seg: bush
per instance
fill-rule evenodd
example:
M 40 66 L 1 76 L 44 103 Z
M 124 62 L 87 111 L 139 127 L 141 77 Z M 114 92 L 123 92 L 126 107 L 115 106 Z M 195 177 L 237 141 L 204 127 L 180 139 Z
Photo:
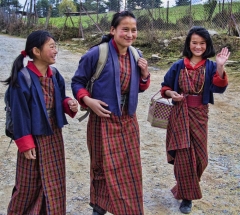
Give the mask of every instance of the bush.
M 225 10 L 221 12 L 216 14 L 212 20 L 212 21 L 216 26 L 217 27 L 224 28 L 222 29 L 226 28 L 227 24 L 228 24 L 229 16 L 229 15 L 226 10 Z
M 152 26 L 152 22 L 149 17 L 150 16 L 144 15 L 140 16 L 137 18 L 137 26 L 138 30 L 145 30 L 153 28 L 150 26 Z
M 99 22 L 99 24 L 102 30 L 105 31 L 109 31 L 111 26 L 110 27 L 111 24 L 109 20 L 108 21 L 108 17 L 109 16 L 105 15 L 102 17 L 101 18 Z

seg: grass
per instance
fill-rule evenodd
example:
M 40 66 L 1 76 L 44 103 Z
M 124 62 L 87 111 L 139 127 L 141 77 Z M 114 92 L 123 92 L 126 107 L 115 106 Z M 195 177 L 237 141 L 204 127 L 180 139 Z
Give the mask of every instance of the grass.
M 144 28 L 138 31 L 138 38 L 133 45 L 143 51 L 144 57 L 146 57 L 151 65 L 155 65 L 163 68 L 167 67 L 181 57 L 182 46 L 184 42 L 183 39 L 188 30 L 189 24 L 180 24 L 178 20 L 191 13 L 189 12 L 190 6 L 183 6 L 175 7 L 177 6 L 169 8 L 168 23 L 173 23 L 172 27 L 167 29 L 163 28 L 159 29 Z M 219 35 L 213 38 L 217 53 L 222 46 L 227 46 L 232 53 L 230 59 L 238 62 L 228 66 L 235 71 L 239 71 L 239 53 L 240 55 L 239 44 L 240 40 L 235 37 L 231 37 L 226 34 L 227 28 L 216 28 L 210 22 L 206 23 L 206 17 L 203 5 L 200 4 L 191 6 L 191 12 L 195 26 L 198 20 L 200 26 L 201 25 L 207 28 L 217 30 Z M 81 20 L 84 30 L 84 41 L 79 41 L 77 45 L 75 41 L 74 44 L 67 47 L 71 50 L 82 53 L 83 51 L 76 47 L 80 47 L 87 50 L 91 46 L 100 42 L 101 34 L 96 34 L 98 31 L 93 22 L 88 15 L 81 16 Z M 149 10 L 156 20 L 160 17 L 166 24 L 166 18 L 167 8 L 158 8 Z M 67 17 L 50 18 L 50 25 L 54 26 L 60 29 L 63 27 Z M 114 12 L 108 12 L 110 13 L 99 14 L 98 20 L 100 20 L 103 16 L 105 21 L 101 23 L 100 28 L 105 27 L 106 31 L 106 25 L 109 25 Z M 135 10 L 134 13 L 137 18 L 143 16 L 150 17 L 148 10 Z M 80 20 L 80 16 L 71 16 L 76 30 L 78 31 Z M 240 15 L 240 1 L 238 2 L 234 2 L 232 7 L 233 13 L 238 12 Z M 157 62 L 152 61 L 152 54 L 158 54 L 161 59 Z M 66 38 L 73 38 L 69 36 L 73 31 L 73 28 L 63 30 L 67 34 Z M 218 4 L 214 12 L 213 17 L 221 10 Z M 67 18 L 66 26 L 73 27 L 71 20 Z M 91 18 L 97 23 L 97 14 L 91 14 Z M 164 40 L 169 40 L 170 42 L 168 46 L 164 46 Z M 39 23 L 44 24 L 46 18 L 39 19 Z M 225 9 L 229 9 L 229 3 L 225 3 Z M 70 45 L 73 42 L 67 41 Z M 64 38 L 65 37 L 61 37 L 63 42 Z
M 66 22 L 66 26 L 73 27 L 73 25 L 74 23 L 74 27 L 79 27 L 81 21 L 83 28 L 85 28 L 89 27 L 89 26 L 94 24 L 90 17 L 86 15 L 82 15 L 80 20 L 80 16 L 72 16 L 71 18 L 69 17 L 67 18 L 66 16 L 60 17 L 51 17 L 49 23 L 51 25 L 60 28 L 64 27 L 65 22 Z M 110 23 L 112 16 L 113 13 L 107 13 L 103 14 L 99 14 L 98 17 L 99 21 L 102 17 L 107 16 L 109 20 Z M 39 20 L 39 24 L 44 24 L 46 20 L 46 18 L 40 18 Z M 95 14 L 91 15 L 90 15 L 94 21 L 95 22 L 97 22 L 97 15 Z M 71 20 L 72 18 L 72 22 Z M 73 24 L 72 23 L 73 20 Z
M 170 23 L 176 24 L 178 20 L 182 18 L 188 14 L 190 14 L 190 7 L 188 6 L 177 6 L 169 8 L 168 15 L 168 21 L 167 18 L 167 8 L 160 8 L 150 9 L 150 11 L 154 18 L 155 19 L 161 18 L 164 21 Z M 192 5 L 191 9 L 191 13 L 194 21 L 205 21 L 206 19 L 206 14 L 204 10 L 204 8 L 202 4 L 197 4 L 199 5 Z M 50 24 L 59 28 L 63 27 L 66 20 L 66 16 L 62 16 L 64 17 L 54 17 L 50 18 Z M 85 15 L 81 15 L 81 21 L 84 29 L 85 28 L 86 28 L 93 24 L 93 23 L 89 16 Z M 136 16 L 137 17 L 145 15 L 149 16 L 149 11 L 145 9 L 141 10 L 135 10 L 133 11 Z M 232 5 L 232 13 L 240 12 L 240 2 L 233 2 Z M 106 15 L 110 23 L 111 17 L 112 19 L 113 12 L 109 12 L 110 13 L 99 14 L 98 16 L 98 20 L 99 20 Z M 78 16 L 71 16 L 72 19 L 75 27 L 78 27 L 80 22 L 80 17 Z M 220 12 L 221 10 L 221 4 L 217 4 L 217 6 L 214 11 L 213 16 Z M 70 19 L 71 18 L 68 18 L 66 24 L 67 26 L 72 27 L 72 23 Z M 225 4 L 224 8 L 229 11 L 230 9 L 230 3 L 225 3 Z M 96 22 L 97 22 L 97 15 L 95 14 L 91 14 L 92 19 Z M 46 18 L 40 18 L 39 21 L 40 24 L 44 24 L 46 20 Z

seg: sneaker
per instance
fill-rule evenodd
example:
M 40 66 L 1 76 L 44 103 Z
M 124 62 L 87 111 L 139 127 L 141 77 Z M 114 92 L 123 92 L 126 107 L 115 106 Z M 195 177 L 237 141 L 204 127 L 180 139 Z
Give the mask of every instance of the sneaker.
M 92 214 L 93 215 L 103 215 L 94 210 Z
M 184 199 L 184 201 L 183 199 L 180 205 L 180 208 L 179 208 L 181 212 L 185 214 L 189 214 L 191 212 L 192 206 L 192 200 L 188 200 Z

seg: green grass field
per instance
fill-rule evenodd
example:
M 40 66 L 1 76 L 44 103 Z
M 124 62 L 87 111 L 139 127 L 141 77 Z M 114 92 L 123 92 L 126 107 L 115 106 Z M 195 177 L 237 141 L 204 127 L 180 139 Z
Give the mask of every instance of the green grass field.
M 177 20 L 178 20 L 190 13 L 190 7 L 188 6 L 177 6 L 169 8 L 168 15 L 168 21 L 167 18 L 167 9 L 165 8 L 160 8 L 150 9 L 149 11 L 146 10 L 137 10 L 133 11 L 136 17 L 140 16 L 145 15 L 149 16 L 149 12 L 150 11 L 154 18 L 155 19 L 161 18 L 164 22 L 166 22 L 176 24 Z M 197 5 L 192 5 L 191 9 L 191 13 L 193 17 L 193 20 L 198 21 L 205 21 L 206 19 L 206 15 L 204 10 L 204 6 L 201 4 Z M 67 26 L 71 27 L 73 26 L 70 18 L 68 18 L 66 22 L 66 16 L 62 16 L 64 17 L 58 17 L 50 18 L 50 25 L 60 28 L 64 26 L 65 20 Z M 81 21 L 83 28 L 87 28 L 88 26 L 93 24 L 93 22 L 90 17 L 86 15 L 82 15 L 81 17 Z M 240 13 L 240 2 L 233 2 L 232 5 L 232 13 L 236 13 L 236 12 Z M 98 20 L 99 20 L 106 15 L 110 23 L 111 17 L 112 19 L 113 12 L 109 12 L 110 13 L 99 14 L 98 16 Z M 80 17 L 78 16 L 71 16 L 72 19 L 75 27 L 78 27 L 80 23 Z M 222 4 L 218 4 L 213 14 L 213 16 L 221 11 Z M 225 3 L 225 7 L 224 5 L 225 10 L 229 11 L 230 9 L 230 5 L 229 3 Z M 39 20 L 39 24 L 44 24 L 46 20 L 46 18 L 40 18 Z M 91 16 L 94 21 L 97 22 L 97 16 L 96 14 L 92 14 Z

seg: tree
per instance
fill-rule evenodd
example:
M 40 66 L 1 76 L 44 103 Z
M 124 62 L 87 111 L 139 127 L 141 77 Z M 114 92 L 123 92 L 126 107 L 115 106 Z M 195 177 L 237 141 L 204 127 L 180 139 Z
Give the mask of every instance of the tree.
M 137 8 L 138 7 L 142 9 L 158 8 L 161 6 L 162 2 L 161 0 L 128 0 L 127 3 L 127 9 L 133 10 Z
M 59 15 L 59 11 L 58 7 L 59 9 L 60 0 L 50 0 L 50 4 L 51 3 L 53 7 L 52 8 L 52 12 L 51 16 L 54 17 L 58 17 Z
M 191 1 L 192 0 L 176 0 L 175 3 L 176 1 L 176 6 L 179 6 L 190 5 Z
M 108 4 L 105 2 L 101 0 L 86 0 L 84 4 L 83 2 L 83 6 L 88 10 L 95 11 L 99 13 L 101 13 L 105 12 L 108 7 Z
M 49 6 L 51 5 L 48 0 L 38 0 L 36 7 L 38 17 L 46 17 L 48 12 Z
M 202 6 L 204 6 L 204 10 L 207 15 L 207 21 L 210 21 L 211 20 L 215 9 L 217 5 L 217 0 L 208 0 L 208 2 L 207 2 Z
M 51 17 L 59 17 L 59 13 L 58 6 L 57 4 L 56 6 L 52 8 L 52 12 Z
M 123 0 L 110 0 L 106 2 L 104 2 L 107 6 L 109 11 L 112 11 L 119 12 L 121 8 L 122 3 L 123 5 Z
M 76 12 L 77 10 L 77 8 L 75 4 L 72 0 L 64 0 L 59 4 L 58 8 L 59 10 L 59 14 L 62 15 L 66 12 Z
M 5 7 L 7 11 L 8 9 L 9 13 L 11 11 L 16 11 L 20 9 L 21 7 L 22 9 L 22 7 L 18 0 L 0 0 L 0 7 Z
M 80 1 L 78 0 L 73 0 L 74 3 L 76 7 L 77 12 L 78 11 L 80 11 Z

